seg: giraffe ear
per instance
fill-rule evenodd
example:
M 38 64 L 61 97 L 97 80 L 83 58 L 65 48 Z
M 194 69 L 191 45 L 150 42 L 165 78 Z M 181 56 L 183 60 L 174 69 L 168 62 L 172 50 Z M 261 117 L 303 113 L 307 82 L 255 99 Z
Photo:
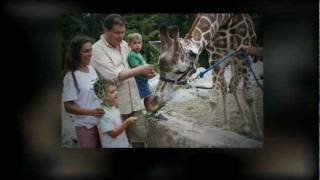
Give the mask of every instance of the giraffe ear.
M 159 40 L 157 41 L 149 41 L 149 44 L 153 45 L 151 46 L 153 47 L 159 51 L 160 51 L 161 43 L 161 41 Z
M 164 43 L 163 44 L 171 43 L 169 42 L 171 41 L 168 33 L 168 29 L 167 26 L 163 25 L 161 25 L 160 28 L 160 41 Z
M 179 37 L 179 28 L 176 26 L 171 26 L 167 29 L 169 30 L 169 35 L 174 39 L 178 39 Z

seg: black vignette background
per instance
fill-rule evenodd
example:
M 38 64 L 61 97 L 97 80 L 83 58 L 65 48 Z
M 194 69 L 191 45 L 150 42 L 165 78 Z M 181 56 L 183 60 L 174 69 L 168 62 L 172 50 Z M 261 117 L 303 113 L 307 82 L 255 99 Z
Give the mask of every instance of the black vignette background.
M 5 175 L 24 177 L 67 179 L 124 177 L 128 176 L 137 177 L 157 178 L 210 177 L 210 179 L 225 177 L 236 177 L 245 179 L 257 177 L 289 179 L 294 178 L 313 179 L 318 177 L 318 157 L 319 153 L 318 138 L 319 119 L 318 106 L 319 38 L 318 14 L 319 2 L 315 1 L 241 1 L 210 1 L 200 0 L 194 4 L 190 3 L 162 1 L 150 2 L 143 1 L 129 2 L 106 2 L 102 4 L 92 2 L 52 1 L 4 1 L 2 6 L 4 47 L 3 52 L 3 96 L 6 100 L 4 112 L 5 116 L 3 147 L 6 156 L 5 165 L 10 171 L 4 171 Z M 264 120 L 264 148 L 260 149 L 172 149 L 96 150 L 64 149 L 60 147 L 60 141 L 61 55 L 61 38 L 59 30 L 59 18 L 61 14 L 70 12 L 116 12 L 121 13 L 128 12 L 132 13 L 139 12 L 147 13 L 158 12 L 170 13 L 225 12 L 256 12 L 264 15 Z

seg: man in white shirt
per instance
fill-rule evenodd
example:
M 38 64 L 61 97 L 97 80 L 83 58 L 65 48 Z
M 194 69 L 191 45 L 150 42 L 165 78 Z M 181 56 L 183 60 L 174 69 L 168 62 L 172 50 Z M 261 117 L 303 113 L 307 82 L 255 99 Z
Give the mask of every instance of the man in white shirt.
M 104 33 L 101 35 L 99 40 L 93 45 L 92 50 L 91 64 L 92 64 L 104 79 L 116 81 L 118 88 L 118 94 L 119 108 L 123 119 L 126 119 L 131 116 L 139 117 L 136 123 L 131 125 L 127 130 L 128 138 L 133 147 L 145 147 L 147 132 L 147 123 L 143 115 L 142 110 L 144 107 L 141 101 L 138 89 L 134 77 L 134 76 L 142 74 L 152 79 L 154 72 L 152 66 L 147 64 L 145 65 L 130 69 L 130 68 L 127 62 L 127 58 L 129 50 L 127 43 L 123 40 L 125 32 L 125 25 L 121 16 L 117 14 L 109 14 L 104 21 Z

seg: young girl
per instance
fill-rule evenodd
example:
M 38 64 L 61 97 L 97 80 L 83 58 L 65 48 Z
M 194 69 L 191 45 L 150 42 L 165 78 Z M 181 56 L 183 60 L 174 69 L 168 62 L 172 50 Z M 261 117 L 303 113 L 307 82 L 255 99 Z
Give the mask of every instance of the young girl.
M 102 80 L 104 79 L 100 78 L 94 83 L 94 89 L 96 94 L 101 100 L 101 104 L 105 112 L 104 116 L 99 120 L 99 128 L 102 146 L 104 148 L 126 148 L 130 147 L 125 131 L 129 125 L 136 122 L 137 117 L 130 117 L 123 122 L 122 123 L 120 111 L 118 110 L 117 92 L 118 94 L 116 84 L 112 81 Z
M 94 68 L 89 66 L 91 55 L 91 48 L 92 42 L 89 38 L 81 36 L 77 36 L 72 39 L 70 43 L 66 54 L 65 65 L 65 74 L 63 82 L 63 95 L 62 100 L 63 100 L 66 111 L 75 115 L 74 120 L 75 129 L 77 137 L 80 147 L 87 148 L 94 148 L 101 147 L 97 125 L 98 118 L 102 117 L 104 110 L 100 106 L 99 100 L 96 96 L 93 90 L 93 80 L 97 80 L 97 74 Z

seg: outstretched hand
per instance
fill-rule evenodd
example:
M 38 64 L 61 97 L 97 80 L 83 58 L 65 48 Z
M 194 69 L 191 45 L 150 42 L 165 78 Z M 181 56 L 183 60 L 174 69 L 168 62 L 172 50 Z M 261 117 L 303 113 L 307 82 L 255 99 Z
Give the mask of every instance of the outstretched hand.
M 261 47 L 256 47 L 244 45 L 240 45 L 237 49 L 237 51 L 243 50 L 247 53 L 252 55 L 261 56 L 262 56 L 262 54 L 263 48 Z
M 141 66 L 140 67 L 140 74 L 147 76 L 148 76 L 152 75 L 154 71 L 153 66 L 154 65 L 146 64 Z
M 93 109 L 89 111 L 89 115 L 94 116 L 98 118 L 102 117 L 105 113 L 106 112 L 102 109 L 104 108 L 95 108 L 97 109 Z
M 135 123 L 136 122 L 138 118 L 136 117 L 130 116 L 132 117 L 129 117 L 126 121 L 129 123 Z
M 156 76 L 156 72 L 153 70 L 152 69 L 151 73 L 150 73 L 145 76 L 149 79 L 151 79 Z
M 247 52 L 248 54 L 249 52 L 250 46 L 244 45 L 243 44 L 239 46 L 236 50 L 237 51 L 243 50 Z
M 144 64 L 146 65 L 139 66 L 140 70 L 140 74 L 144 75 L 149 79 L 153 78 L 154 77 L 156 73 L 155 73 L 153 65 L 148 64 Z

